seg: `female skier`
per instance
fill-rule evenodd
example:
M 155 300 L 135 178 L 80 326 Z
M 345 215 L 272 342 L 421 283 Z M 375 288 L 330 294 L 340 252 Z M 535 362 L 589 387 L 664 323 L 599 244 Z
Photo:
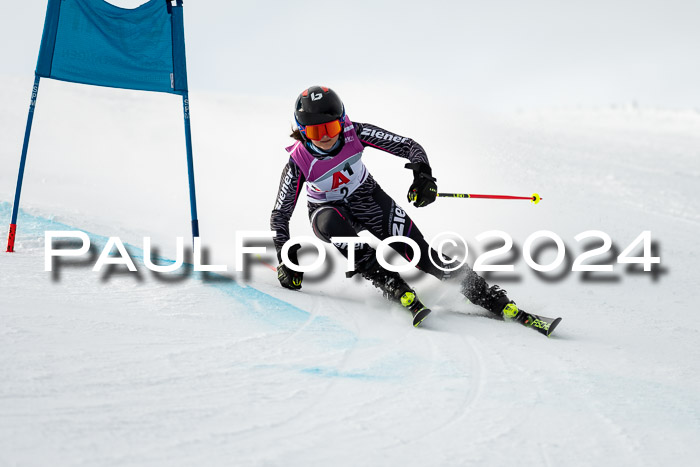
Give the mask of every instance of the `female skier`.
M 473 303 L 481 306 L 500 318 L 513 319 L 527 325 L 532 317 L 516 306 L 498 286 L 489 287 L 486 281 L 465 264 L 458 272 L 448 273 L 430 262 L 429 253 L 440 264 L 439 255 L 431 249 L 418 228 L 403 209 L 383 191 L 362 162 L 363 148 L 370 146 L 409 160 L 405 167 L 412 170 L 414 179 L 408 191 L 408 200 L 418 207 L 427 206 L 436 199 L 437 187 L 424 149 L 415 141 L 371 124 L 351 122 L 338 95 L 328 87 L 313 86 L 301 92 L 296 101 L 294 114 L 297 127 L 290 136 L 298 141 L 285 149 L 291 155 L 283 170 L 275 205 L 271 215 L 271 229 L 276 232 L 274 240 L 279 262 L 278 278 L 282 286 L 294 290 L 300 289 L 304 273 L 294 271 L 282 262 L 281 251 L 286 241 L 290 239 L 289 222 L 298 199 L 299 190 L 306 181 L 309 217 L 314 234 L 329 244 L 332 237 L 356 237 L 361 230 L 366 230 L 381 240 L 396 235 L 409 237 L 418 244 L 421 254 L 417 268 L 442 280 L 460 280 L 462 293 Z M 402 305 L 412 312 L 414 326 L 418 326 L 431 311 L 418 300 L 414 290 L 395 272 L 388 271 L 377 262 L 374 249 L 365 243 L 355 249 L 355 269 L 348 277 L 359 273 L 382 291 L 385 297 Z M 394 242 L 391 247 L 410 261 L 413 251 L 404 243 Z M 289 249 L 289 260 L 297 264 L 298 245 Z M 334 243 L 335 247 L 348 258 L 348 243 Z

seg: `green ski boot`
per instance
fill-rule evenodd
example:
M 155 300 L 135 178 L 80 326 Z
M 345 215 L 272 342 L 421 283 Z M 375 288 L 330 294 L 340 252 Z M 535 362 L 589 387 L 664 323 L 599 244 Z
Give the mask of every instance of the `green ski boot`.
M 410 311 L 412 315 L 414 327 L 418 327 L 431 311 L 431 310 L 423 305 L 417 297 L 414 290 L 405 282 L 397 272 L 389 271 L 379 265 L 375 262 L 361 272 L 362 276 L 383 292 L 384 297 L 392 301 L 397 302 Z

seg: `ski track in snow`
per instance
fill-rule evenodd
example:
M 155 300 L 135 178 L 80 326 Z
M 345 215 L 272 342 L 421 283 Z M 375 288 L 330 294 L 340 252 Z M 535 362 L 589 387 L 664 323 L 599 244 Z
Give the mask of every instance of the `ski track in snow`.
M 455 407 L 455 413 L 447 420 L 442 424 L 434 428 L 430 433 L 431 437 L 435 436 L 444 431 L 448 431 L 453 426 L 458 425 L 466 419 L 472 411 L 483 391 L 486 384 L 485 370 L 482 355 L 476 344 L 476 339 L 466 336 L 460 336 L 459 340 L 463 345 L 462 352 L 450 352 L 455 356 L 459 356 L 460 359 L 468 356 L 470 362 L 469 371 L 464 373 L 470 376 L 470 380 L 469 387 L 464 388 L 464 399 L 460 406 Z M 441 355 L 444 359 L 448 355 Z M 433 347 L 437 350 L 437 346 Z M 435 360 L 441 360 L 441 358 Z

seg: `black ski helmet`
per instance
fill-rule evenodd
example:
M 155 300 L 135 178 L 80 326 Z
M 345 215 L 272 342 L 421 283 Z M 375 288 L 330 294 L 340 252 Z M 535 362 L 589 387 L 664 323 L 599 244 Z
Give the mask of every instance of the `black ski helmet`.
M 341 119 L 345 116 L 344 106 L 338 95 L 331 88 L 320 86 L 311 86 L 300 94 L 296 101 L 294 114 L 297 125 L 313 125 L 327 123 L 337 119 Z

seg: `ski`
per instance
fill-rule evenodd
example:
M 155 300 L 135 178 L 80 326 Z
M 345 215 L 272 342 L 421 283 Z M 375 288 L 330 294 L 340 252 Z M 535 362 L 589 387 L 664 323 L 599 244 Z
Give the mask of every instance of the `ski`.
M 411 310 L 413 318 L 413 326 L 418 327 L 427 316 L 431 313 L 431 309 L 421 305 L 420 309 Z
M 519 317 L 518 321 L 523 325 L 534 329 L 545 336 L 549 337 L 561 321 L 562 317 L 552 318 L 536 315 L 523 311 L 523 317 Z

